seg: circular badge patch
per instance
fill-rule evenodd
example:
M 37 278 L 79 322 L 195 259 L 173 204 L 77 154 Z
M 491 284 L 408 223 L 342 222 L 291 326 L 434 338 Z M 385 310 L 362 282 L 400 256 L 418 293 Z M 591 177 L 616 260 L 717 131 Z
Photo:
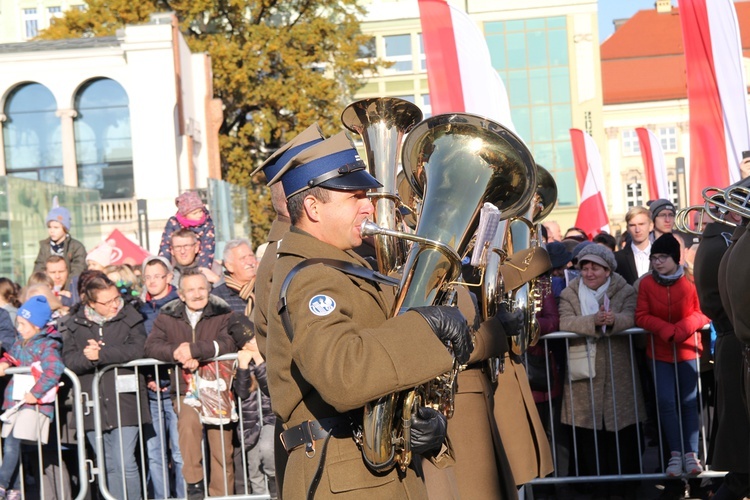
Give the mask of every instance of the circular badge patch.
M 326 295 L 316 295 L 310 300 L 309 304 L 309 308 L 312 313 L 318 316 L 324 316 L 329 314 L 336 309 L 336 304 L 334 300 L 330 297 Z

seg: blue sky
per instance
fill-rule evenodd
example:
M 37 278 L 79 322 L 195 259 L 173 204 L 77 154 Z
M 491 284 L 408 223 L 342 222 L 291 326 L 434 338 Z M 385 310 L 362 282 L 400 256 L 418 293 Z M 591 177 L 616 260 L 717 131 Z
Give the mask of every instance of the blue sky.
M 632 17 L 638 10 L 654 9 L 656 0 L 598 0 L 598 10 L 600 43 L 602 42 L 613 33 L 614 27 L 612 22 L 614 19 L 627 18 Z M 672 5 L 677 5 L 676 1 L 672 0 Z

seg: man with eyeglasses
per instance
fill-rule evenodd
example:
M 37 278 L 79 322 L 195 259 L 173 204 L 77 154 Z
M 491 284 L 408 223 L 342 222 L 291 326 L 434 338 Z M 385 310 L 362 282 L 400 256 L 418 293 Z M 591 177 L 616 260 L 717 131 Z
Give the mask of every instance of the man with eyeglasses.
M 179 447 L 177 421 L 177 416 L 171 401 L 170 376 L 172 367 L 160 366 L 158 372 L 158 383 L 155 371 L 146 371 L 149 405 L 155 433 L 146 442 L 148 458 L 149 475 L 155 498 L 170 498 L 172 486 L 175 490 L 176 496 L 182 498 L 186 495 L 181 475 L 183 462 Z M 146 332 L 150 334 L 155 320 L 163 306 L 171 301 L 179 298 L 176 288 L 171 283 L 173 276 L 171 263 L 164 257 L 150 256 L 142 263 L 142 274 L 145 292 L 139 311 L 144 315 Z M 170 478 L 169 459 L 170 455 L 176 479 L 170 487 Z
M 170 247 L 172 253 L 173 277 L 171 283 L 174 287 L 178 285 L 181 274 L 187 269 L 197 268 L 206 277 L 210 285 L 214 285 L 220 281 L 221 277 L 210 269 L 198 266 L 198 257 L 200 250 L 200 243 L 196 234 L 187 228 L 183 228 L 172 234 Z

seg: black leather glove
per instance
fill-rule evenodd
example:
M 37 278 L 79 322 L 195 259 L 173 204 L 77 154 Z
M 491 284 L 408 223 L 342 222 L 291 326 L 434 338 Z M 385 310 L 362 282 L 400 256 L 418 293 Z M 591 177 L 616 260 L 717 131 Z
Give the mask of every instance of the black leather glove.
M 460 364 L 465 364 L 474 348 L 469 331 L 468 325 L 466 320 L 458 308 L 447 306 L 424 306 L 412 308 L 411 310 L 418 312 L 427 322 L 437 337 L 442 341 L 450 344 L 453 350 L 454 355 Z
M 516 309 L 512 312 L 509 312 L 508 307 L 506 303 L 501 303 L 498 308 L 498 311 L 496 317 L 501 323 L 507 336 L 514 336 L 520 334 L 524 326 L 524 312 L 520 309 Z
M 411 422 L 411 440 L 410 438 L 411 449 L 413 453 L 422 455 L 433 451 L 438 452 L 446 437 L 447 420 L 445 416 L 437 411 L 427 407 L 419 407 L 416 412 L 412 415 Z

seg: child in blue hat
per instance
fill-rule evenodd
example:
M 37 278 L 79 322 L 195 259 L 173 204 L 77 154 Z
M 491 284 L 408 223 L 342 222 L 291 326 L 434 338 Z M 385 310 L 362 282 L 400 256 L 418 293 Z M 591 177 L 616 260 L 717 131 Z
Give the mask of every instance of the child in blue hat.
M 9 352 L 0 359 L 0 376 L 4 376 L 8 367 L 31 367 L 31 374 L 15 374 L 6 389 L 2 415 L 3 459 L 0 468 L 0 499 L 21 499 L 19 469 L 20 450 L 22 441 L 39 441 L 46 445 L 49 435 L 49 426 L 54 414 L 54 402 L 59 382 L 64 369 L 61 353 L 62 344 L 54 328 L 46 326 L 53 312 L 44 296 L 34 296 L 25 302 L 17 312 L 17 328 L 19 336 Z
M 34 267 L 34 272 L 45 271 L 47 259 L 53 255 L 58 255 L 64 258 L 67 264 L 71 279 L 86 269 L 86 251 L 84 245 L 70 236 L 71 219 L 70 212 L 65 208 L 58 205 L 57 197 L 54 197 L 51 210 L 47 214 L 45 221 L 49 237 L 38 242 L 40 246 Z

